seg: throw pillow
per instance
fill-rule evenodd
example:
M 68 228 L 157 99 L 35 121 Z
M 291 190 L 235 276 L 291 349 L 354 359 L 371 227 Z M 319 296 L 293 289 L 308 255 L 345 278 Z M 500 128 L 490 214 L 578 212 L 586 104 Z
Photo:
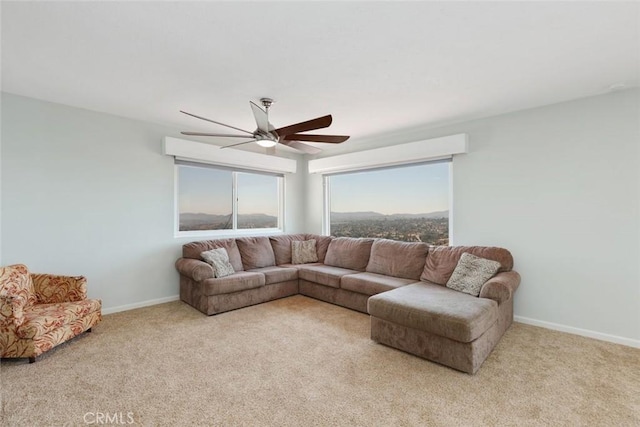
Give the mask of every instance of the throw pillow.
M 235 271 L 229 260 L 228 254 L 225 248 L 219 248 L 206 251 L 201 253 L 200 255 L 204 261 L 212 265 L 214 270 L 215 277 L 218 278 L 228 276 L 236 272 Z
M 496 274 L 501 265 L 499 262 L 478 257 L 469 253 L 463 253 L 452 274 L 445 286 L 449 288 L 476 296 L 480 294 L 481 286 L 488 280 Z
M 316 249 L 316 240 L 314 239 L 303 241 L 292 241 L 292 264 L 301 264 L 317 262 L 318 260 Z

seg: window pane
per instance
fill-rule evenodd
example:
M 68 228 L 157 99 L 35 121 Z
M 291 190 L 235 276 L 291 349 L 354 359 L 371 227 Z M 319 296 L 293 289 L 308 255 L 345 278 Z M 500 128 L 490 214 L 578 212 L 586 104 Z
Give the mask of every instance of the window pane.
M 178 169 L 179 231 L 232 229 L 232 172 L 228 171 L 215 169 L 180 165 Z
M 450 163 L 446 162 L 403 167 L 330 176 L 330 199 L 331 203 L 330 231 L 333 236 L 374 237 L 405 241 L 421 241 L 435 245 L 448 245 L 449 169 Z
M 237 173 L 237 180 L 238 210 L 237 224 L 239 229 L 262 228 L 276 228 L 278 225 L 278 208 L 279 204 L 278 187 L 278 177 L 273 176 L 245 173 Z

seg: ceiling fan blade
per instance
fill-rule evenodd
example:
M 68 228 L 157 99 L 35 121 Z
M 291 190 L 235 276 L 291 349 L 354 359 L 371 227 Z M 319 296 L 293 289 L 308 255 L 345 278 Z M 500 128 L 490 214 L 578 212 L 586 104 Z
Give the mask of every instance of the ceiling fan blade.
M 294 141 L 280 140 L 279 142 L 285 145 L 303 152 L 307 154 L 317 154 L 321 152 L 322 150 L 304 143 L 298 141 Z
M 253 135 L 253 132 L 248 131 L 229 125 L 219 122 L 203 117 L 181 110 L 180 111 L 181 113 L 197 118 L 203 120 L 223 126 L 243 132 L 248 134 Z
M 257 127 L 261 132 L 268 133 L 269 131 L 268 112 L 267 112 L 261 108 L 256 104 L 250 101 L 250 104 L 256 121 Z
M 284 140 L 306 141 L 310 142 L 331 143 L 341 143 L 349 139 L 349 136 L 339 135 L 315 135 L 295 134 L 291 134 L 283 137 Z
M 280 128 L 274 131 L 281 137 L 302 132 L 323 128 L 330 126 L 332 119 L 332 115 L 328 115 L 322 117 Z
M 233 147 L 249 143 L 256 141 L 255 139 L 250 139 L 252 140 L 242 142 L 240 143 L 233 144 L 219 147 L 220 149 Z
M 210 133 L 192 132 L 182 132 L 180 133 L 184 135 L 195 136 L 202 136 L 219 137 L 240 138 L 247 138 L 247 136 L 245 135 L 241 135 L 221 134 Z

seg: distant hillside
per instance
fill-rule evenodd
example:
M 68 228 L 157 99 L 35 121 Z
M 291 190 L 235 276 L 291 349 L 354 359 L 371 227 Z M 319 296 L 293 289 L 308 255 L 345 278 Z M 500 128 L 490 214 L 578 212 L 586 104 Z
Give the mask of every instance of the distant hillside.
M 230 228 L 232 224 L 231 214 L 225 215 L 220 215 L 201 213 L 180 213 L 180 230 L 184 231 L 189 230 L 202 230 L 213 229 Z M 277 217 L 264 214 L 242 214 L 238 216 L 238 226 L 242 228 L 268 228 L 277 226 Z
M 375 212 L 331 212 L 331 221 L 350 221 L 363 220 L 380 219 L 384 219 L 385 215 Z
M 409 214 L 401 213 L 386 215 L 376 212 L 369 211 L 367 212 L 331 212 L 331 222 L 343 222 L 367 220 L 398 219 L 404 219 L 425 218 L 429 219 L 444 218 L 448 218 L 450 212 L 448 211 L 439 211 L 427 213 Z
M 402 214 L 404 213 L 388 215 L 389 217 L 394 218 L 426 218 L 432 219 L 437 218 L 448 218 L 449 214 L 448 210 L 444 211 L 437 211 L 428 213 L 410 214 Z
M 217 222 L 226 221 L 230 216 L 230 214 L 226 215 L 219 215 L 200 213 L 180 213 L 180 221 L 197 222 Z

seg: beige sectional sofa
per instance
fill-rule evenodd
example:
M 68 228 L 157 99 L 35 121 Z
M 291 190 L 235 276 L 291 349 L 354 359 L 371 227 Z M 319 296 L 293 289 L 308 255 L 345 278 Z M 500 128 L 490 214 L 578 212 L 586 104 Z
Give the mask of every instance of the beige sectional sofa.
M 180 298 L 207 315 L 211 315 L 296 294 L 301 294 L 366 313 L 371 314 L 371 338 L 375 341 L 469 373 L 475 373 L 513 321 L 513 296 L 521 277 L 513 270 L 513 258 L 506 249 L 487 247 L 431 247 L 424 243 L 361 238 L 335 238 L 310 234 L 291 234 L 266 237 L 249 237 L 192 242 L 183 246 L 183 257 L 177 260 L 176 267 L 180 274 Z M 498 273 L 482 286 L 479 297 L 472 296 L 445 286 L 464 252 L 501 263 Z M 200 253 L 216 248 L 225 248 L 235 273 L 227 277 L 215 278 L 213 267 L 202 260 Z M 316 240 L 317 263 L 292 264 L 292 241 Z

